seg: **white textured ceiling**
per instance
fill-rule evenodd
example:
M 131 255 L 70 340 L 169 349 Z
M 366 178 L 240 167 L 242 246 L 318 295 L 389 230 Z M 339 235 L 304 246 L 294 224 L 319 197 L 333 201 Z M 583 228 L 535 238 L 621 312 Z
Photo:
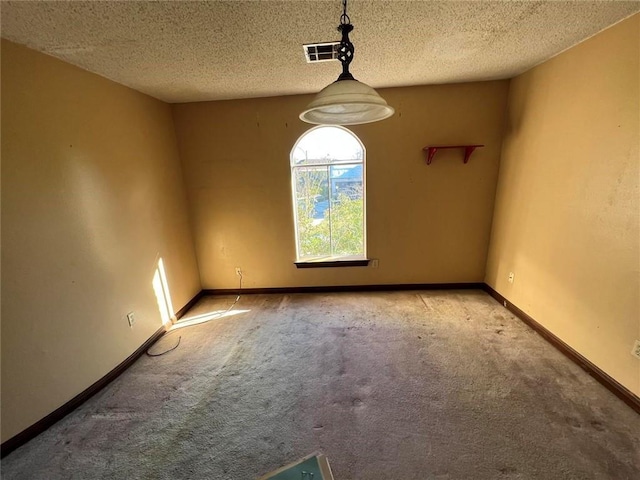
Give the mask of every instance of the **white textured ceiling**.
M 340 66 L 337 62 L 306 64 L 301 44 L 339 39 L 336 29 L 342 8 L 340 0 L 296 1 L 264 1 L 3 1 L 0 5 L 2 37 L 46 53 L 168 102 L 182 102 L 295 94 L 316 92 L 338 77 Z M 349 0 L 348 11 L 355 29 L 350 37 L 357 51 L 350 69 L 356 78 L 376 88 L 510 78 L 547 59 L 640 10 L 639 1 L 383 1 Z

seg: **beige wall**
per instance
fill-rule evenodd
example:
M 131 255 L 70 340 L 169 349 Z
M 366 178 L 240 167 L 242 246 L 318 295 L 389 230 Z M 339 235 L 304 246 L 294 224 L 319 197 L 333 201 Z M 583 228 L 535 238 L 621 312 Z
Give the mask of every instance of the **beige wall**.
M 62 62 L 2 40 L 2 442 L 39 420 L 109 372 L 163 325 L 151 284 L 157 255 L 164 257 L 174 308 L 180 308 L 201 289 L 189 229 L 185 195 L 169 105 Z M 130 329 L 124 315 L 134 310 L 137 323 Z
M 491 244 L 488 258 L 486 282 L 586 357 L 635 393 L 640 395 L 640 361 L 630 355 L 634 340 L 640 337 L 640 208 L 639 204 L 640 64 L 640 16 L 636 15 L 511 81 L 508 121 L 504 139 Z M 507 280 L 510 271 L 516 274 L 512 285 Z
M 183 104 L 174 106 L 174 118 L 190 203 L 198 260 L 203 288 L 234 288 L 239 284 L 233 268 L 240 265 L 244 272 L 244 285 L 248 287 L 453 282 L 483 281 L 495 190 L 508 85 L 508 81 L 389 89 L 380 92 L 397 111 L 390 120 L 351 128 L 366 146 L 368 257 L 379 259 L 379 267 L 296 269 L 289 157 L 295 142 L 311 126 L 300 121 L 297 115 L 310 100 L 311 96 L 298 96 Z M 427 166 L 422 148 L 429 144 L 454 144 L 483 143 L 487 148 L 478 149 L 468 164 L 464 166 L 462 151 L 440 151 L 431 166 Z

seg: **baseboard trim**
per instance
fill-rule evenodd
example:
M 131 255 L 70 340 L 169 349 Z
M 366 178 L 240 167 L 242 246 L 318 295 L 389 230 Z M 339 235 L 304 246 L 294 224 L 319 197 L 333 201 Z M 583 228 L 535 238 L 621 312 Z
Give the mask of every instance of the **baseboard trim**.
M 4 442 L 0 446 L 0 459 L 4 457 L 40 434 L 77 408 L 105 387 L 119 376 L 128 368 L 154 344 L 158 339 L 164 335 L 166 331 L 166 327 L 162 326 L 146 341 L 126 359 L 103 377 L 86 389 L 64 404 L 40 420 L 21 432 Z
M 579 353 L 558 337 L 504 297 L 490 286 L 484 283 L 484 290 L 491 296 L 526 324 L 538 333 L 547 341 L 567 357 L 575 363 L 634 410 L 640 414 L 640 398 Z
M 177 312 L 175 314 L 176 319 L 178 319 L 178 320 L 184 316 L 188 310 L 190 310 L 204 295 L 204 291 L 200 290 L 194 297 Z
M 283 294 L 306 293 L 324 293 L 355 292 L 363 292 L 411 290 L 445 290 L 468 289 L 484 289 L 484 283 L 478 282 L 470 282 L 466 283 L 442 283 L 420 284 L 387 284 L 365 285 L 320 286 L 285 287 L 261 288 L 223 289 L 206 289 L 202 291 L 203 295 L 236 295 L 240 293 L 245 294 Z

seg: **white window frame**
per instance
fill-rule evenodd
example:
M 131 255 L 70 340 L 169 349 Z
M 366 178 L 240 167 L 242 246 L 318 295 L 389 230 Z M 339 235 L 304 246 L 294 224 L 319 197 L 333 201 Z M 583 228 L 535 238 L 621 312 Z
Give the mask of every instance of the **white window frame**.
M 363 143 L 355 133 L 345 127 L 339 126 L 319 125 L 304 132 L 298 139 L 291 150 L 290 155 L 291 194 L 294 226 L 294 230 L 296 253 L 296 265 L 309 264 L 336 263 L 336 267 L 340 262 L 359 261 L 367 261 L 367 224 L 366 220 L 367 216 L 366 185 L 366 149 Z M 363 213 L 362 217 L 363 229 L 363 253 L 356 255 L 330 255 L 315 257 L 301 257 L 300 252 L 300 242 L 298 228 L 298 222 L 295 169 L 302 167 L 326 167 L 340 165 L 343 164 L 362 164 L 362 191 Z M 294 164 L 294 153 L 301 141 L 306 137 L 316 131 L 324 128 L 336 128 L 344 131 L 356 140 L 362 150 L 362 161 L 360 162 L 351 159 L 347 160 L 322 163 L 305 164 Z M 329 210 L 331 207 L 331 199 L 329 199 Z M 329 184 L 329 192 L 332 188 Z

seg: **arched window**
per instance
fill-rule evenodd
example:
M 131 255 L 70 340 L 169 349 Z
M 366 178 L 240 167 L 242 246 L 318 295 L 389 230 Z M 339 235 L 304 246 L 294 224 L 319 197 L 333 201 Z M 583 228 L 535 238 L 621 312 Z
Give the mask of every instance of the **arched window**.
M 345 128 L 336 126 L 320 126 L 311 129 L 300 137 L 293 148 L 290 155 L 297 258 L 299 262 L 346 260 L 365 259 L 365 148 L 358 138 L 350 131 Z

